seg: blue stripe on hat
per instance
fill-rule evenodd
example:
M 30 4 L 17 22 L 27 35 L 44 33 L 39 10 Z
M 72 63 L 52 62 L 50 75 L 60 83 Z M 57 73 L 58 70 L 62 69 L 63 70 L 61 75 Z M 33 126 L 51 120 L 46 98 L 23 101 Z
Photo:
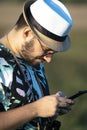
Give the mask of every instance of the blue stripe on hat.
M 62 8 L 55 3 L 51 0 L 44 0 L 45 3 L 53 10 L 58 14 L 69 23 L 72 25 L 72 21 L 69 17 L 62 9 Z

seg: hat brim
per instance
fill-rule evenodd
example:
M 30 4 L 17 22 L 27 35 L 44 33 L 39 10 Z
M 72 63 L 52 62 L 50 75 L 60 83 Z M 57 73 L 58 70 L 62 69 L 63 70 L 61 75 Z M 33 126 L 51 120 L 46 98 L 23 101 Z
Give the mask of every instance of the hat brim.
M 70 45 L 70 38 L 68 35 L 66 38 L 63 42 L 60 42 L 52 39 L 46 36 L 40 32 L 36 29 L 33 30 L 34 34 L 36 34 L 37 37 L 45 44 L 50 48 L 55 51 L 60 52 L 67 51 L 65 50 L 69 49 Z

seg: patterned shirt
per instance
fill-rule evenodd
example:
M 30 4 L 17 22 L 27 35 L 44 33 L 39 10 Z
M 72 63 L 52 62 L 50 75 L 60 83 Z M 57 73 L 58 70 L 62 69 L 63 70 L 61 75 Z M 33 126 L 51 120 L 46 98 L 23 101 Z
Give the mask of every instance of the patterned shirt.
M 10 50 L 4 46 L 5 45 L 0 44 L 0 84 L 1 82 L 0 89 L 0 111 L 7 111 L 11 109 L 18 108 L 16 107 L 22 106 L 33 101 L 33 97 L 35 101 L 36 100 L 37 100 L 44 96 L 49 94 L 49 91 L 47 81 L 44 72 L 44 68 L 42 63 L 34 67 L 31 66 L 22 59 L 23 58 L 17 57 L 17 58 L 20 65 L 21 66 L 23 73 L 19 70 L 21 69 L 20 68 L 16 62 Z M 20 128 L 17 130 L 36 130 L 36 127 L 35 127 L 38 120 L 41 124 L 43 121 L 43 119 L 41 118 L 37 119 L 35 119 L 32 121 L 26 124 L 25 124 Z M 27 80 L 26 82 L 25 77 L 24 79 L 23 72 L 25 75 Z M 27 81 L 30 83 L 28 84 L 27 85 Z

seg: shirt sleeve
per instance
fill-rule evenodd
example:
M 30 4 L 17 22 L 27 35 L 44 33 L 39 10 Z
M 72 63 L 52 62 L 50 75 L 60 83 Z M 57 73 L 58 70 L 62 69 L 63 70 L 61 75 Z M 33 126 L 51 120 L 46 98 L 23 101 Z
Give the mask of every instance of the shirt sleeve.
M 4 110 L 3 100 L 5 99 L 5 95 L 2 84 L 0 82 L 0 112 L 4 111 L 5 109 Z

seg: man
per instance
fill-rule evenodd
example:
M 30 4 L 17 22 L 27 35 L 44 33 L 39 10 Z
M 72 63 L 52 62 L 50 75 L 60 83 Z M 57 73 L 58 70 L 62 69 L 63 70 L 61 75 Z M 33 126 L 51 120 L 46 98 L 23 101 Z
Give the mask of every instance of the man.
M 70 45 L 70 40 L 68 34 L 72 25 L 72 20 L 70 15 L 68 11 L 64 5 L 60 2 L 56 0 L 30 0 L 25 2 L 23 9 L 23 12 L 20 16 L 17 22 L 13 28 L 10 32 L 0 39 L 0 95 L 0 130 L 34 130 L 41 129 L 39 130 L 47 129 L 47 126 L 51 124 L 57 117 L 59 115 L 67 113 L 71 108 L 73 101 L 63 96 L 61 92 L 51 95 L 49 95 L 49 90 L 47 81 L 45 75 L 44 71 L 43 62 L 51 62 L 53 54 L 59 52 L 64 51 L 68 49 Z

